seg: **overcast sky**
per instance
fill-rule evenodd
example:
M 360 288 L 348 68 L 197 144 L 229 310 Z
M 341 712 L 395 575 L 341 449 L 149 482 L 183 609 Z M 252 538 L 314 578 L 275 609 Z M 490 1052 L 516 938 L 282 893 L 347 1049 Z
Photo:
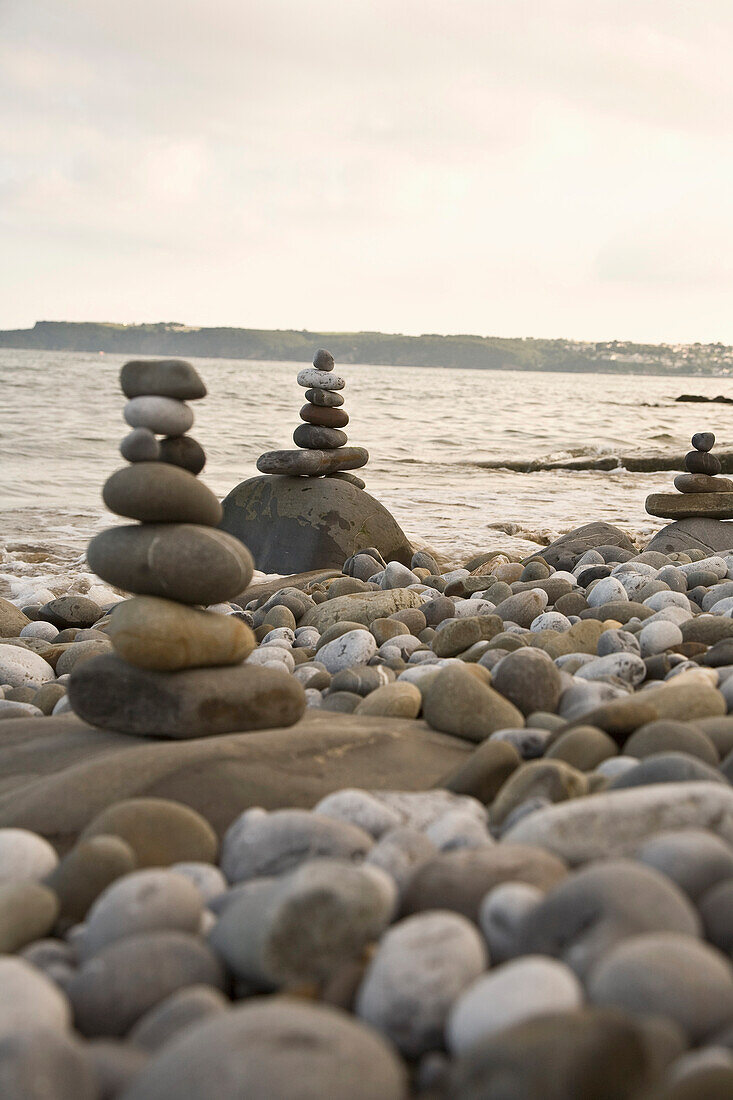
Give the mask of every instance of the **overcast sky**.
M 733 4 L 728 0 L 257 0 L 0 0 L 0 327 L 30 326 L 36 320 L 178 321 L 206 325 L 676 341 L 733 341 Z

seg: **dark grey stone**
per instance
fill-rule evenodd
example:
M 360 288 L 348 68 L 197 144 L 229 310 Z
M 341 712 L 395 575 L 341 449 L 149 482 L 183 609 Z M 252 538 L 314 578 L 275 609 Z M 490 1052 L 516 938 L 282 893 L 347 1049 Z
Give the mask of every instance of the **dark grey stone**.
M 316 450 L 334 450 L 345 446 L 348 440 L 346 433 L 337 428 L 303 423 L 299 425 L 293 432 L 293 440 L 296 446 Z
M 159 456 L 161 461 L 184 469 L 195 475 L 199 474 L 204 467 L 206 460 L 206 456 L 203 448 L 194 438 L 189 435 L 166 437 L 160 441 L 159 446 L 160 452 Z
M 157 461 L 160 456 L 160 445 L 153 432 L 146 428 L 134 428 L 129 434 L 124 437 L 120 445 L 120 452 L 123 458 L 132 463 Z
M 74 669 L 68 684 L 68 693 L 73 711 L 90 724 L 127 734 L 180 739 L 291 725 L 300 718 L 305 707 L 305 697 L 301 684 L 284 670 L 244 664 L 230 667 L 189 669 L 179 672 L 162 672 L 138 669 L 112 654 L 88 659 Z
M 703 518 L 690 518 L 680 520 L 667 525 L 652 538 L 644 549 L 658 551 L 667 554 L 677 552 L 685 552 L 691 549 L 702 551 L 706 556 L 733 549 L 733 522 L 723 520 Z
M 323 407 L 338 407 L 344 405 L 344 396 L 336 391 L 311 388 L 306 390 L 305 397 L 312 404 Z
M 129 398 L 151 395 L 163 396 L 185 401 L 203 398 L 207 392 L 206 387 L 195 368 L 187 361 L 176 359 L 131 360 L 122 367 L 120 374 L 120 384 L 124 394 Z
M 246 588 L 252 576 L 252 558 L 242 542 L 221 530 L 189 524 L 150 524 L 115 527 L 102 532 L 90 541 L 87 551 L 87 560 L 92 571 L 108 583 L 127 591 L 143 595 L 153 595 L 186 603 L 207 605 L 232 599 Z
M 413 551 L 405 535 L 387 509 L 367 493 L 350 484 L 330 478 L 316 479 L 295 477 L 263 476 L 247 480 L 232 490 L 223 502 L 224 516 L 221 527 L 250 548 L 258 568 L 266 572 L 290 573 L 320 568 L 341 568 L 346 558 L 374 545 L 386 560 L 395 560 L 409 566 Z
M 103 487 L 102 496 L 106 507 L 115 514 L 147 523 L 182 523 L 216 527 L 222 519 L 221 504 L 211 491 L 190 472 L 170 463 L 157 461 L 153 462 L 139 462 L 120 468 L 107 479 Z
M 81 595 L 70 595 L 60 597 L 45 604 L 38 610 L 38 619 L 50 622 L 60 630 L 75 627 L 82 629 L 90 627 L 102 617 L 103 612 L 99 605 L 89 598 Z

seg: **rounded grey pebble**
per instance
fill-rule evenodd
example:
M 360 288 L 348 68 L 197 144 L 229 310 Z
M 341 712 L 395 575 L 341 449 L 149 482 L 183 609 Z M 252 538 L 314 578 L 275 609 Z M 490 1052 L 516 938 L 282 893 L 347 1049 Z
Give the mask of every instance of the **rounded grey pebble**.
M 268 814 L 261 810 L 249 810 L 236 819 L 226 832 L 222 845 L 220 864 L 222 871 L 231 884 L 266 875 L 276 875 L 292 869 L 304 861 L 318 857 L 350 859 L 366 855 L 373 843 L 372 837 L 362 829 L 350 824 L 307 811 L 297 810 L 279 810 Z
M 406 1070 L 389 1043 L 372 1030 L 336 1008 L 273 997 L 255 998 L 217 1018 L 196 1026 L 152 1060 L 126 1092 L 123 1100 L 243 1100 L 335 1100 L 348 1094 L 349 1100 L 403 1100 L 407 1094 Z

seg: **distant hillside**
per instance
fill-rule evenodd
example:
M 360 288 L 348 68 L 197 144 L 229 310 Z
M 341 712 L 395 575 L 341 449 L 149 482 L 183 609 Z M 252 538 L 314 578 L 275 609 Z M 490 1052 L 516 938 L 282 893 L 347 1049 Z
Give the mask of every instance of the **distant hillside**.
M 643 345 L 620 341 L 593 343 L 564 340 L 512 339 L 466 335 L 433 335 L 409 336 L 368 332 L 345 333 L 227 328 L 198 328 L 176 323 L 129 325 L 40 321 L 31 329 L 0 331 L 0 347 L 156 356 L 178 356 L 308 362 L 317 347 L 330 349 L 337 362 L 430 367 L 661 374 L 733 374 L 733 348 L 721 344 L 667 345 Z

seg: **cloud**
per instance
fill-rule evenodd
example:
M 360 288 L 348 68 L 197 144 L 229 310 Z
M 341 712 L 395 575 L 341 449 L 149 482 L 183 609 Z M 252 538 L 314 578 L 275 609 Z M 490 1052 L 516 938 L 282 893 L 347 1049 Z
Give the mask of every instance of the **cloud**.
M 9 261 L 0 277 L 1 325 L 28 324 L 40 316 L 134 320 L 176 317 L 189 322 L 596 337 L 733 338 L 727 309 L 711 314 L 710 287 L 731 277 L 722 255 L 733 235 L 728 199 L 733 75 L 729 62 L 733 14 L 727 0 L 708 0 L 705 17 L 683 0 L 510 0 L 349 0 L 188 0 L 130 0 L 123 6 L 88 0 L 6 0 L 0 10 L 0 217 Z M 682 317 L 672 288 L 684 285 L 691 309 Z

